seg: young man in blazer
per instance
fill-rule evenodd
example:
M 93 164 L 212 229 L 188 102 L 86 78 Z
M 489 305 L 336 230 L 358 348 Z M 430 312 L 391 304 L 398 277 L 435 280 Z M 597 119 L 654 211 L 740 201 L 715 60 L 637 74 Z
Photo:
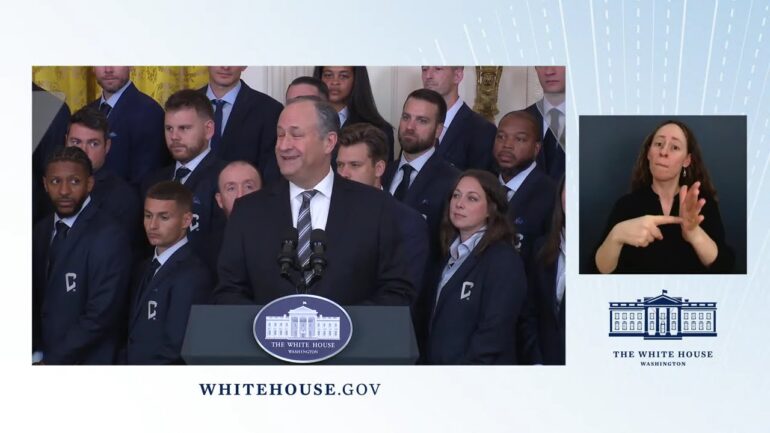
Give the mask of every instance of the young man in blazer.
M 130 80 L 130 66 L 99 66 L 93 68 L 96 79 L 102 90 L 102 96 L 87 106 L 102 112 L 108 118 L 110 131 L 109 137 L 112 143 L 111 150 L 106 159 L 105 166 L 133 186 L 138 192 L 144 178 L 168 162 L 169 156 L 164 145 L 163 130 L 163 110 L 154 99 L 138 90 Z
M 558 181 L 565 172 L 566 124 L 566 99 L 565 95 L 566 83 L 566 68 L 562 66 L 537 66 L 535 69 L 544 94 L 542 99 L 527 107 L 526 111 L 533 116 L 540 127 L 542 145 L 537 157 L 538 169 L 548 174 L 554 182 Z
M 289 101 L 279 118 L 275 151 L 281 173 L 285 179 L 239 199 L 228 221 L 218 265 L 219 281 L 215 294 L 215 302 L 225 304 L 266 303 L 283 296 L 299 293 L 308 293 L 326 297 L 342 305 L 370 304 L 389 305 L 410 305 L 413 295 L 413 287 L 406 278 L 404 259 L 398 252 L 398 232 L 385 193 L 335 175 L 330 166 L 331 154 L 337 142 L 339 119 L 333 107 L 317 98 L 301 97 Z M 325 257 L 327 265 L 320 276 L 309 266 L 309 239 L 314 229 L 325 231 Z M 289 258 L 301 268 L 282 275 L 282 267 L 277 259 L 286 241 L 296 241 L 296 252 Z
M 209 100 L 214 112 L 215 128 L 211 143 L 212 150 L 222 161 L 246 160 L 258 168 L 266 184 L 276 181 L 280 176 L 276 163 L 274 151 L 276 136 L 276 123 L 283 106 L 270 96 L 252 89 L 240 78 L 246 66 L 209 66 L 209 85 L 198 90 Z
M 170 96 L 165 105 L 165 134 L 168 148 L 175 162 L 171 165 L 161 169 L 146 180 L 143 191 L 147 191 L 150 186 L 163 180 L 176 180 L 193 193 L 193 202 L 192 206 L 193 218 L 188 230 L 188 236 L 194 250 L 204 259 L 207 253 L 207 245 L 205 241 L 209 234 L 223 228 L 225 220 L 224 215 L 214 199 L 217 189 L 217 178 L 224 164 L 210 148 L 209 144 L 214 132 L 214 114 L 210 103 L 202 93 L 189 89 L 176 92 Z
M 56 210 L 37 224 L 33 231 L 33 362 L 48 364 L 114 364 L 121 343 L 131 264 L 129 240 L 122 226 L 110 215 L 100 209 L 90 196 L 94 183 L 90 161 L 85 153 L 77 147 L 62 147 L 52 154 L 46 166 L 44 182 L 45 188 Z
M 400 201 L 416 210 L 424 217 L 427 223 L 430 243 L 431 259 L 438 260 L 441 255 L 438 244 L 439 228 L 443 210 L 449 198 L 451 188 L 459 175 L 459 171 L 446 161 L 436 152 L 435 144 L 441 132 L 446 112 L 446 105 L 443 98 L 437 92 L 426 89 L 419 89 L 412 92 L 405 101 L 398 129 L 398 136 L 402 149 L 401 158 L 387 167 L 382 179 L 383 187 Z M 405 173 L 410 174 L 405 179 Z
M 498 170 L 500 183 L 506 188 L 508 201 L 508 216 L 516 231 L 516 240 L 515 245 L 526 262 L 532 253 L 532 244 L 535 240 L 548 232 L 553 208 L 553 198 L 556 193 L 556 186 L 553 180 L 545 173 L 537 168 L 539 164 L 535 160 L 541 148 L 539 125 L 534 117 L 525 111 L 514 111 L 505 115 L 500 121 L 494 145 L 494 157 Z
M 66 145 L 78 147 L 86 153 L 93 166 L 95 184 L 90 196 L 102 209 L 110 213 L 112 217 L 123 223 L 131 240 L 139 234 L 141 207 L 137 191 L 127 182 L 108 168 L 103 167 L 112 147 L 107 117 L 96 109 L 86 106 L 73 114 L 70 120 L 65 139 Z M 135 243 L 137 247 L 141 244 Z
M 459 85 L 464 75 L 464 67 L 448 67 L 422 66 L 422 80 L 424 88 L 436 91 L 444 98 L 447 108 L 447 113 L 443 124 L 444 128 L 438 139 L 437 153 L 461 171 L 471 168 L 492 171 L 492 147 L 496 130 L 495 125 L 471 109 L 459 96 Z
M 338 142 L 337 173 L 344 178 L 352 180 L 382 190 L 381 178 L 385 170 L 388 150 L 387 137 L 379 128 L 367 123 L 360 123 L 349 126 L 342 131 Z M 393 198 L 390 203 L 396 216 L 397 225 L 400 233 L 401 250 L 406 260 L 409 277 L 419 296 L 419 291 L 423 283 L 424 272 L 429 255 L 429 243 L 427 225 L 424 219 L 417 211 Z
M 192 222 L 192 195 L 188 189 L 175 181 L 163 181 L 149 188 L 144 207 L 144 228 L 149 242 L 154 248 L 154 256 L 143 263 L 132 294 L 126 351 L 127 364 L 182 364 L 181 350 L 191 305 L 209 302 L 213 284 L 209 270 L 193 252 L 187 240 L 187 230 Z

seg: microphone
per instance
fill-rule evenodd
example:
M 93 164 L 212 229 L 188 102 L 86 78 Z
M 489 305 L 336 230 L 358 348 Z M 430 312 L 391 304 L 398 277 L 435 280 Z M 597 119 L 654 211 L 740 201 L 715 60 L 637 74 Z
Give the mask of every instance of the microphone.
M 295 261 L 297 245 L 298 233 L 296 228 L 291 227 L 286 232 L 284 239 L 281 243 L 281 250 L 278 256 L 277 260 L 280 266 L 281 275 L 288 278 L 291 267 L 295 266 Z
M 311 254 L 309 263 L 315 274 L 319 279 L 323 274 L 327 265 L 327 261 L 325 257 L 326 245 L 326 236 L 325 231 L 319 229 L 315 229 L 311 232 L 310 239 L 310 244 Z

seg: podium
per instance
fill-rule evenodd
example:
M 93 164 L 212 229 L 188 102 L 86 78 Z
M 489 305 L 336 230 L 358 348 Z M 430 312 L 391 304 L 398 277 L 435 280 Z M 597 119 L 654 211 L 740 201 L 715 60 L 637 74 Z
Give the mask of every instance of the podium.
M 191 310 L 181 354 L 186 363 L 192 365 L 247 365 L 292 364 L 273 357 L 262 349 L 253 337 L 253 321 L 262 306 L 250 305 L 194 305 Z M 352 306 L 344 307 L 352 320 L 353 330 L 350 342 L 339 354 L 327 360 L 309 365 L 384 365 L 415 364 L 418 357 L 418 350 L 409 308 L 405 306 Z

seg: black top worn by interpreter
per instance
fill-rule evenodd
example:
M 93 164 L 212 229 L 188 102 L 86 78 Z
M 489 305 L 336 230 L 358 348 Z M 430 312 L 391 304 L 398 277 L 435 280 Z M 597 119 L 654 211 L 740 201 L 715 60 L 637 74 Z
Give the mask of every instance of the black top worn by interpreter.
M 658 226 L 663 236 L 663 240 L 656 240 L 645 247 L 635 247 L 627 244 L 622 247 L 616 268 L 612 273 L 637 274 L 686 274 L 709 273 L 732 273 L 735 260 L 734 252 L 725 242 L 724 229 L 718 205 L 714 199 L 701 191 L 701 198 L 705 198 L 706 202 L 700 213 L 706 218 L 700 225 L 716 244 L 718 249 L 717 259 L 707 268 L 700 261 L 694 249 L 682 236 L 680 224 L 666 224 Z M 649 186 L 634 191 L 620 198 L 613 207 L 602 240 L 602 242 L 617 223 L 645 215 L 664 215 L 659 197 Z M 679 198 L 677 193 L 674 197 L 670 215 L 679 216 Z

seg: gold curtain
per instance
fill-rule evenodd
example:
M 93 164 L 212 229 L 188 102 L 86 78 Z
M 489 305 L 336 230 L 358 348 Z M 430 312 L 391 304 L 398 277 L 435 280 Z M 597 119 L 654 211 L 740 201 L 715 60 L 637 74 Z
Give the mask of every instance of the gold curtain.
M 75 66 L 38 66 L 32 68 L 33 82 L 47 90 L 56 93 L 61 93 L 65 98 L 68 105 L 73 112 L 90 102 L 100 97 L 101 90 L 97 83 L 91 67 Z M 143 66 L 131 68 L 131 79 L 138 89 L 154 98 L 159 104 L 163 105 L 168 97 L 176 91 L 186 88 L 198 88 L 204 86 L 208 79 L 207 68 L 202 66 L 184 67 L 172 67 Z

